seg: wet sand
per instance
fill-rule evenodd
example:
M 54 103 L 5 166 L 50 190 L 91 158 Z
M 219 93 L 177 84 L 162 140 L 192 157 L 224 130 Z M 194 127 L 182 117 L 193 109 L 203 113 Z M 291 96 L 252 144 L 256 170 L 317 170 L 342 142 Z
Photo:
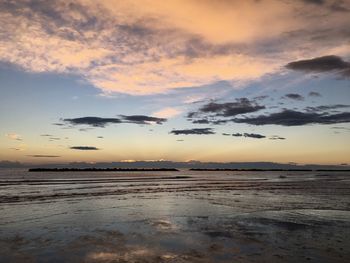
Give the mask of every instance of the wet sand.
M 226 171 L 134 172 L 95 172 L 29 173 L 23 170 L 0 170 L 0 262 L 350 262 L 350 172 L 250 172 Z

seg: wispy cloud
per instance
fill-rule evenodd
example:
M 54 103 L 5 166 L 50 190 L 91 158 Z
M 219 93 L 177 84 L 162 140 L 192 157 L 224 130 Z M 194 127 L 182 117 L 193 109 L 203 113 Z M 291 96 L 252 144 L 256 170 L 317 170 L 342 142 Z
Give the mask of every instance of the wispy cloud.
M 291 110 L 283 110 L 283 111 L 266 115 L 262 115 L 255 117 L 235 118 L 233 121 L 237 123 L 244 123 L 254 125 L 270 125 L 293 126 L 298 126 L 312 124 L 327 124 L 346 123 L 350 123 L 350 112 L 343 112 L 335 114 L 322 113 L 314 112 L 303 112 Z
M 39 158 L 58 158 L 62 156 L 54 155 L 43 155 L 37 154 L 35 155 L 27 155 L 28 157 Z
M 167 119 L 150 116 L 140 115 L 121 115 L 122 121 L 125 123 L 145 124 L 151 124 L 153 123 L 158 124 L 162 124 L 167 121 Z
M 22 141 L 22 139 L 20 135 L 15 133 L 8 133 L 4 135 L 9 139 L 13 140 Z
M 176 135 L 206 135 L 215 134 L 215 133 L 212 128 L 194 128 L 190 129 L 174 130 L 173 130 L 169 133 Z
M 286 138 L 276 135 L 272 135 L 274 136 L 270 136 L 269 139 L 272 140 L 285 140 Z
M 210 102 L 206 104 L 201 107 L 196 111 L 189 112 L 186 117 L 190 119 L 201 117 L 211 117 L 216 116 L 227 117 L 231 117 L 242 114 L 255 112 L 265 108 L 265 106 L 262 106 L 255 102 L 246 98 L 240 98 L 232 102 L 221 103 L 215 102 Z M 204 123 L 203 119 L 198 121 L 200 121 Z
M 63 119 L 63 122 L 69 125 L 86 125 L 94 127 L 105 127 L 110 124 L 130 123 L 137 124 L 147 125 L 150 124 L 162 124 L 167 121 L 167 119 L 150 116 L 142 115 L 120 115 L 119 118 L 112 118 L 94 117 L 90 117 L 92 116 L 87 117 L 71 118 Z M 80 129 L 83 131 L 86 129 Z
M 89 151 L 100 150 L 99 148 L 92 146 L 73 146 L 69 147 L 70 149 L 75 150 Z
M 74 118 L 68 119 L 70 118 L 64 119 L 63 120 L 63 121 L 71 125 L 89 125 L 95 127 L 104 127 L 108 124 L 114 123 L 121 123 L 121 120 L 117 118 L 110 118 L 92 117 L 82 117 L 78 118 Z
M 323 96 L 319 93 L 314 91 L 312 91 L 308 93 L 308 96 L 313 97 L 321 97 Z
M 232 136 L 237 137 L 244 137 L 249 138 L 262 139 L 267 137 L 264 135 L 253 133 L 233 133 Z M 225 135 L 230 135 L 228 134 L 222 134 Z

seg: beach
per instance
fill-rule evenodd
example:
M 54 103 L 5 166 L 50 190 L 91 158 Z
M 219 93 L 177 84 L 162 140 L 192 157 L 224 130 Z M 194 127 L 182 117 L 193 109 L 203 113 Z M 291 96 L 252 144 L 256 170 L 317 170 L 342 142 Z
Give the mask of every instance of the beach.
M 350 256 L 350 172 L 251 172 L 195 171 L 181 170 L 177 172 L 102 172 L 30 173 L 22 169 L 12 170 L 1 170 L 0 219 L 0 262 L 7 262 L 347 262 Z

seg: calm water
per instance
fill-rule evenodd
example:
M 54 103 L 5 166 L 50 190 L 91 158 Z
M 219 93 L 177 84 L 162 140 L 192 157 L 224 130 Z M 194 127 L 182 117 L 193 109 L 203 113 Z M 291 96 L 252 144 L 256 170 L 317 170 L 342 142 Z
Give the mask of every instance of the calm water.
M 102 172 L 30 173 L 24 170 L 0 170 L 0 262 L 350 262 L 350 173 L 342 172 L 193 172 L 188 171 L 141 173 Z

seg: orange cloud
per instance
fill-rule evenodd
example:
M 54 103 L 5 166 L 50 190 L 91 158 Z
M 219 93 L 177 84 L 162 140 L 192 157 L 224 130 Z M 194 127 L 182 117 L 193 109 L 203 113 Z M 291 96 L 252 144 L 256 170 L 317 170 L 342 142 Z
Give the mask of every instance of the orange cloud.
M 183 112 L 181 110 L 176 108 L 170 107 L 166 107 L 152 114 L 154 116 L 160 118 L 171 118 L 179 115 Z
M 94 1 L 90 0 L 79 0 L 72 3 L 65 1 L 50 1 L 36 5 L 29 5 L 27 1 L 19 0 L 14 5 L 0 6 L 0 22 L 3 26 L 0 30 L 0 60 L 16 64 L 29 71 L 38 72 L 53 72 L 78 74 L 105 92 L 119 92 L 139 95 L 165 92 L 170 89 L 202 85 L 221 80 L 251 80 L 279 70 L 286 62 L 305 57 L 315 57 L 329 53 L 347 55 L 350 51 L 343 33 L 350 22 L 350 16 L 342 15 L 331 9 L 331 4 L 317 5 L 306 4 L 302 1 L 279 1 L 275 0 L 257 1 L 222 0 L 218 1 L 204 0 L 171 0 L 167 1 L 147 0 L 142 1 L 130 0 L 125 1 L 111 0 Z M 319 22 L 325 15 L 330 28 Z

